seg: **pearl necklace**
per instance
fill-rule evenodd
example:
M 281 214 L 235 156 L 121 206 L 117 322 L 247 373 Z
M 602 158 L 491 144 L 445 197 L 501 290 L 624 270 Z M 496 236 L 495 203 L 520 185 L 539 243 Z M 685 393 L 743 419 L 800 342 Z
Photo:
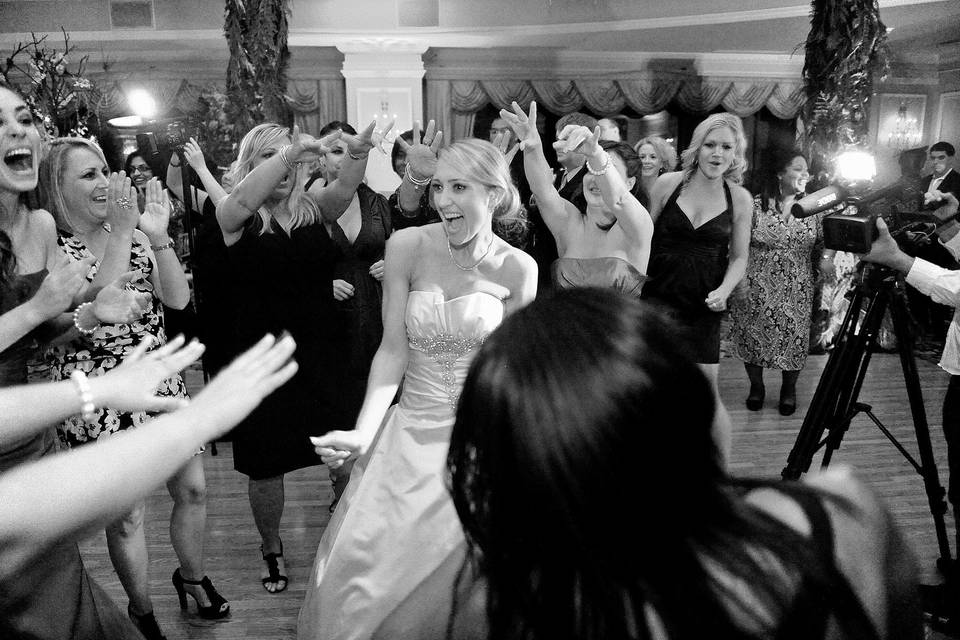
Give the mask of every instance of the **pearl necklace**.
M 448 253 L 452 261 L 457 268 L 463 271 L 471 271 L 476 270 L 487 256 L 493 244 L 493 236 L 481 256 L 473 266 L 464 266 L 459 263 L 454 256 L 452 244 L 448 241 L 447 245 L 448 249 Z

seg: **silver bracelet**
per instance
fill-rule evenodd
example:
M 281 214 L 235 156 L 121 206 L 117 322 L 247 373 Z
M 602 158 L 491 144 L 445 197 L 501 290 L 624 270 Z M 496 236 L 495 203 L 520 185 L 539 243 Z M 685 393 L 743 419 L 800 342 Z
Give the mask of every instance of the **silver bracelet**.
M 93 302 L 84 302 L 75 309 L 73 313 L 73 323 L 75 327 L 82 335 L 87 336 L 92 335 L 100 325 L 99 320 L 94 327 L 88 329 L 81 326 L 80 321 L 80 315 L 85 308 L 91 306 Z
M 585 166 L 588 172 L 593 175 L 598 176 L 604 175 L 607 171 L 610 165 L 611 161 L 609 153 L 605 153 L 604 156 L 605 157 L 603 166 L 598 170 L 594 170 L 590 165 L 589 160 L 585 161 Z
M 355 155 L 353 152 L 348 150 L 348 154 L 350 158 L 357 161 L 367 159 L 368 155 L 368 154 L 359 155 Z
M 94 422 L 97 417 L 97 410 L 88 380 L 84 372 L 75 369 L 71 372 L 70 377 L 76 388 L 78 393 L 81 405 L 80 415 L 85 422 Z
M 299 162 L 291 162 L 288 158 L 288 153 L 292 145 L 288 144 L 281 148 L 278 154 L 282 162 L 288 169 L 292 171 L 296 169 L 300 164 Z
M 175 240 L 171 239 L 167 242 L 160 245 L 155 245 L 151 244 L 151 249 L 155 252 L 168 249 L 172 249 L 175 245 L 174 241 Z
M 410 170 L 409 163 L 405 168 L 405 176 L 415 187 L 419 188 L 429 184 L 432 179 L 432 176 L 424 179 L 422 177 L 421 179 L 415 178 Z

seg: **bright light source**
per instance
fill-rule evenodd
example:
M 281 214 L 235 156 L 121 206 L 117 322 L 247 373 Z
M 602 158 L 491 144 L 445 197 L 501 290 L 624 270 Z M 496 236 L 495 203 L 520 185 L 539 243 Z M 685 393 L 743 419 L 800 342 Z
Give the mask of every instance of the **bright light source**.
M 143 124 L 144 120 L 140 115 L 132 115 L 130 116 L 123 116 L 109 119 L 108 124 L 115 127 L 122 128 L 135 128 L 139 127 Z
M 142 89 L 134 89 L 129 92 L 127 96 L 129 105 L 132 111 L 137 115 L 145 119 L 150 118 L 156 115 L 156 102 L 149 93 Z
M 842 153 L 837 157 L 836 162 L 837 173 L 842 180 L 849 182 L 859 182 L 872 180 L 876 174 L 876 165 L 874 157 L 870 154 L 864 151 L 847 151 Z

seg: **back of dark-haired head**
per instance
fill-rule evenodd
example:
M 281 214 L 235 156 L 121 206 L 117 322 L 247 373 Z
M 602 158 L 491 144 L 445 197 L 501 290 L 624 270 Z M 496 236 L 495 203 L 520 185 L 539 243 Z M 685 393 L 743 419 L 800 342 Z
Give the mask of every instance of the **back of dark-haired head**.
M 338 130 L 351 135 L 357 135 L 355 128 L 351 125 L 345 122 L 336 120 L 328 123 L 319 132 L 318 137 L 322 137 L 334 131 L 338 131 Z
M 946 153 L 947 157 L 953 157 L 955 154 L 955 150 L 954 146 L 950 143 L 945 141 L 938 141 L 929 147 L 929 152 L 941 151 Z
M 585 126 L 593 132 L 598 125 L 597 120 L 592 116 L 579 112 L 571 112 L 560 117 L 557 121 L 555 128 L 557 133 L 561 132 L 563 128 L 569 125 L 574 125 Z
M 635 181 L 629 192 L 634 196 L 640 200 L 643 189 L 640 178 L 641 170 L 641 163 L 639 157 L 634 149 L 628 143 L 621 141 L 611 141 L 601 140 L 600 145 L 606 152 L 615 154 L 623 161 L 626 166 L 626 172 L 627 178 L 634 177 Z
M 397 136 L 392 147 L 391 154 L 391 166 L 395 168 L 400 155 L 405 153 L 400 141 L 401 139 L 409 145 L 413 142 L 413 130 L 407 130 Z
M 783 173 L 785 169 L 795 158 L 800 157 L 806 158 L 802 151 L 788 145 L 774 145 L 764 149 L 762 156 L 762 166 L 758 167 L 753 192 L 760 195 L 762 208 L 767 210 L 771 201 L 776 202 L 780 190 L 779 175 Z
M 607 289 L 573 289 L 542 297 L 510 316 L 486 341 L 471 366 L 459 404 L 447 460 L 452 496 L 467 537 L 489 585 L 491 638 L 524 637 L 575 637 L 568 632 L 584 620 L 606 623 L 609 637 L 628 637 L 624 600 L 609 611 L 610 590 L 635 589 L 640 581 L 672 582 L 680 565 L 694 561 L 690 545 L 706 515 L 725 511 L 720 485 L 724 476 L 711 432 L 715 403 L 711 387 L 670 322 L 653 307 Z M 527 635 L 510 627 L 522 620 L 540 629 Z M 557 616 L 553 620 L 531 620 L 546 607 Z

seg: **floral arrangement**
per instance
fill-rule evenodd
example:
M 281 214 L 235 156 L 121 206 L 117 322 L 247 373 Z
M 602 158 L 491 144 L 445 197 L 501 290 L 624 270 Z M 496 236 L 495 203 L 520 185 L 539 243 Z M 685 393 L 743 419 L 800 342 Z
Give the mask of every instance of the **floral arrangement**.
M 198 141 L 206 157 L 215 162 L 218 167 L 227 168 L 236 156 L 239 143 L 245 132 L 231 119 L 229 109 L 230 101 L 226 93 L 216 86 L 210 86 L 202 90 L 198 99 L 197 111 L 193 115 L 198 123 Z
M 99 97 L 93 82 L 83 76 L 87 56 L 81 57 L 72 71 L 70 65 L 74 49 L 65 30 L 61 27 L 64 42 L 62 50 L 47 45 L 47 35 L 39 36 L 31 32 L 31 41 L 19 44 L 0 66 L 0 74 L 5 82 L 19 88 L 34 116 L 50 137 L 65 136 L 91 137 L 91 119 L 97 119 L 96 105 Z M 99 121 L 93 127 L 99 130 Z

